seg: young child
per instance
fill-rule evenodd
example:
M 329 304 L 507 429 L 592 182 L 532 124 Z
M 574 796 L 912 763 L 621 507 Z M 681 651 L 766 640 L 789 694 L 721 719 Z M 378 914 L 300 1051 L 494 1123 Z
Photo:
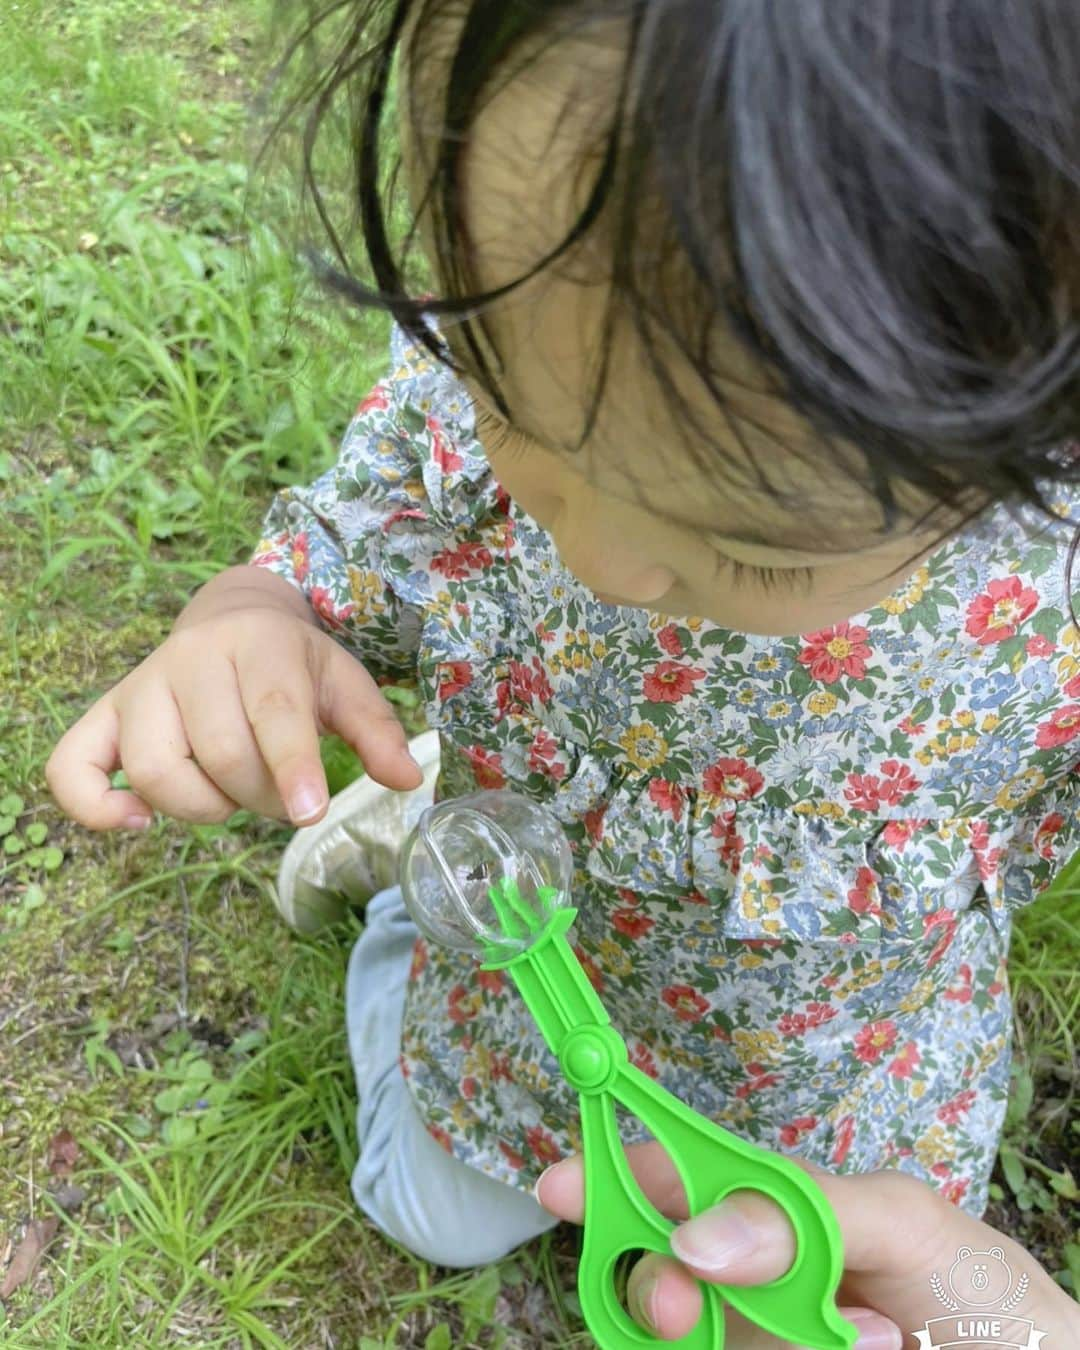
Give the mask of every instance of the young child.
M 328 85 L 363 47 L 379 52 L 361 142 L 361 196 L 379 295 L 336 275 L 339 290 L 394 310 L 391 372 L 359 405 L 334 469 L 274 502 L 254 565 L 229 569 L 194 597 L 167 642 L 71 729 L 50 760 L 49 781 L 61 805 L 94 829 L 146 825 L 154 808 L 190 820 L 223 819 L 239 805 L 311 825 L 328 809 L 316 735 L 337 731 L 385 789 L 418 789 L 422 776 L 376 681 L 415 674 L 441 751 L 440 797 L 506 786 L 551 806 L 575 849 L 576 950 L 642 1070 L 737 1134 L 822 1168 L 849 1241 L 845 1297 L 861 1306 L 862 1345 L 899 1346 L 902 1319 L 933 1305 L 925 1261 L 997 1245 L 1030 1274 L 1038 1326 L 1075 1330 L 1071 1301 L 1016 1244 L 980 1224 L 1008 1092 L 1011 1014 L 1006 967 L 1010 922 L 1079 846 L 1080 629 L 1070 618 L 1067 571 L 1077 494 L 1079 237 L 1076 33 L 1053 26 L 1054 5 L 848 2 L 519 6 L 497 0 L 452 12 L 401 1 L 383 40 L 363 12 Z M 417 939 L 394 886 L 373 899 L 348 972 L 349 1032 L 360 1094 L 357 1200 L 388 1234 L 446 1265 L 492 1260 L 555 1222 L 530 1193 L 542 1169 L 574 1150 L 574 1103 L 522 1005 L 502 977 Z M 397 43 L 404 156 L 419 226 L 445 298 L 409 301 L 379 225 L 374 128 Z M 739 1263 L 733 1240 L 763 1215 L 727 1204 L 728 1259 L 705 1260 L 688 1224 L 674 1259 L 649 1258 L 635 1277 L 634 1313 L 670 1337 L 693 1325 L 697 1275 L 773 1279 Z M 580 1172 L 567 1162 L 543 1183 L 552 1214 L 580 1213 Z M 648 1148 L 637 1155 L 658 1200 L 678 1211 L 677 1188 Z M 111 790 L 107 774 L 122 764 L 132 791 Z

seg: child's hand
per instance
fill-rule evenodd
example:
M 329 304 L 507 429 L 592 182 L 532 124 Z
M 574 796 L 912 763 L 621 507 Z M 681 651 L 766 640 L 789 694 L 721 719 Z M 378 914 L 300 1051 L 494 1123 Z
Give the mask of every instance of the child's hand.
M 944 1278 L 963 1246 L 980 1253 L 1001 1247 L 1015 1282 L 1025 1274 L 1031 1282 L 1027 1294 L 1012 1312 L 1046 1333 L 1045 1350 L 1080 1346 L 1080 1308 L 1014 1240 L 959 1210 L 918 1179 L 892 1170 L 836 1177 L 803 1160 L 793 1159 L 816 1179 L 834 1209 L 845 1241 L 845 1270 L 838 1297 L 839 1312 L 860 1328 L 859 1350 L 903 1350 L 928 1319 L 948 1314 L 933 1293 L 930 1281 L 935 1272 Z M 762 1284 L 778 1278 L 789 1268 L 795 1252 L 794 1233 L 779 1207 L 758 1193 L 744 1190 L 728 1197 L 724 1205 L 681 1225 L 672 1236 L 673 1257 L 647 1255 L 636 1266 L 629 1280 L 628 1301 L 636 1320 L 667 1341 L 688 1335 L 700 1316 L 701 1296 L 696 1280 L 734 1285 Z M 685 1195 L 674 1167 L 659 1144 L 629 1146 L 627 1154 L 638 1182 L 660 1210 L 675 1220 L 686 1218 Z M 583 1174 L 580 1156 L 553 1165 L 538 1182 L 537 1197 L 554 1216 L 580 1223 L 583 1215 Z M 727 1350 L 779 1350 L 784 1344 L 726 1307 Z M 972 1341 L 972 1350 L 981 1350 L 982 1341 Z
M 317 625 L 306 600 L 284 580 L 258 567 L 237 567 L 215 578 L 192 601 L 163 645 L 99 701 L 61 738 L 46 767 L 47 782 L 62 809 L 91 829 L 140 828 L 150 822 L 152 809 L 195 822 L 223 821 L 240 807 L 305 825 L 315 822 L 326 810 L 328 792 L 319 752 L 319 732 L 336 733 L 359 753 L 370 776 L 387 786 L 402 789 L 418 786 L 423 774 L 408 753 L 405 735 L 390 706 L 363 667 Z M 112 789 L 109 774 L 123 767 L 132 791 Z

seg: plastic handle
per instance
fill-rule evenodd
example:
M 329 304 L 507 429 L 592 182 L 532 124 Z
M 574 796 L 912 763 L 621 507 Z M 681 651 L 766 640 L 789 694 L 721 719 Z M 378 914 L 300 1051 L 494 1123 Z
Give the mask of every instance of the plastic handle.
M 766 1284 L 747 1286 L 703 1285 L 703 1314 L 693 1333 L 673 1344 L 683 1350 L 723 1350 L 723 1300 L 774 1336 L 817 1350 L 849 1350 L 859 1334 L 837 1311 L 834 1298 L 843 1272 L 843 1239 L 828 1201 L 811 1177 L 791 1160 L 748 1143 L 698 1114 L 628 1063 L 626 1046 L 564 937 L 577 912 L 562 909 L 542 928 L 525 923 L 537 935 L 532 947 L 511 959 L 489 962 L 510 972 L 567 1079 L 580 1095 L 585 1177 L 585 1238 L 578 1280 L 580 1301 L 588 1328 L 603 1350 L 633 1350 L 662 1343 L 630 1319 L 615 1296 L 614 1273 L 619 1256 L 641 1248 L 669 1255 L 672 1225 L 641 1192 L 626 1160 L 615 1113 L 616 1099 L 637 1117 L 667 1151 L 684 1184 L 690 1215 L 700 1214 L 737 1189 L 755 1189 L 769 1196 L 784 1210 L 796 1234 L 796 1255 L 788 1272 Z M 523 924 L 520 896 L 500 895 L 506 928 Z

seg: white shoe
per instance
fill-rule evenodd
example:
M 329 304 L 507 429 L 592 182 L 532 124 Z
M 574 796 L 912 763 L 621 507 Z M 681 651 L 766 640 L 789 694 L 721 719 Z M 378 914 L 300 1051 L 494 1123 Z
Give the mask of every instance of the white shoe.
M 409 751 L 425 773 L 421 786 L 401 793 L 385 787 L 366 776 L 355 781 L 332 799 L 325 818 L 296 832 L 283 854 L 277 878 L 275 903 L 284 920 L 297 931 L 308 933 L 342 920 L 350 907 L 397 883 L 399 851 L 424 810 L 432 803 L 440 760 L 439 733 L 429 730 L 409 742 Z

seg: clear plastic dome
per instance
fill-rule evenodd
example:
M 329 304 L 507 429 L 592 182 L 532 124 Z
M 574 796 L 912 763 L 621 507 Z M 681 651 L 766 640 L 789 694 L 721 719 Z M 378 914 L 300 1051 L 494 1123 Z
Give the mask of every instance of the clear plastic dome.
M 426 810 L 404 846 L 401 859 L 401 882 L 406 906 L 415 923 L 427 937 L 442 945 L 483 955 L 496 946 L 505 957 L 527 949 L 554 909 L 569 906 L 573 859 L 562 827 L 550 811 L 511 791 L 486 791 L 438 803 Z M 498 911 L 490 893 L 514 882 L 521 904 Z

